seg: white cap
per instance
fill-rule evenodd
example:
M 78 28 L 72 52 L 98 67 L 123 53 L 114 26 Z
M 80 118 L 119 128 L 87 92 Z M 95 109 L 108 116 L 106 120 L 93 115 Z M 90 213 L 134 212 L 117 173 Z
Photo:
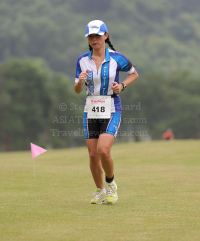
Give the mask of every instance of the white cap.
M 86 37 L 91 34 L 94 34 L 103 35 L 108 32 L 108 30 L 105 23 L 103 21 L 99 20 L 94 20 L 90 22 L 89 22 L 87 26 L 86 25 L 86 30 L 85 37 Z

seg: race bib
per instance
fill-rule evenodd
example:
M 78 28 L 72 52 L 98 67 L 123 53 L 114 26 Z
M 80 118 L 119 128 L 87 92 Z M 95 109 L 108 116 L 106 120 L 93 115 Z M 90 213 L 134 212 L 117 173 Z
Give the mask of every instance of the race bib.
M 111 117 L 111 96 L 88 96 L 86 100 L 86 102 L 88 113 L 88 118 L 97 119 L 106 119 Z

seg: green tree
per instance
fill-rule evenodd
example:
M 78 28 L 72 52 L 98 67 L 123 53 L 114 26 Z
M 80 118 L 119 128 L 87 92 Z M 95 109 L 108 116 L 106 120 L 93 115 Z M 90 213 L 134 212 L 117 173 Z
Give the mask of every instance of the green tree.
M 123 128 L 127 128 L 136 130 L 141 129 L 149 130 L 149 135 L 154 139 L 160 139 L 162 133 L 169 127 L 171 127 L 175 133 L 176 137 L 181 139 L 190 138 L 195 138 L 200 131 L 200 99 L 199 95 L 200 83 L 198 79 L 193 76 L 188 72 L 181 72 L 177 71 L 167 75 L 160 73 L 145 74 L 126 90 L 127 92 L 125 96 L 122 93 L 122 100 L 124 105 L 136 105 L 140 102 L 140 107 L 139 111 L 135 108 L 131 111 L 124 111 L 123 116 L 130 119 L 131 117 L 145 118 L 147 123 L 135 123 L 137 124 L 125 123 Z
M 69 79 L 65 74 L 54 72 L 49 68 L 44 60 L 38 59 L 26 59 L 22 60 L 18 59 L 12 59 L 8 61 L 0 64 L 0 143 L 3 151 L 16 150 L 25 150 L 30 148 L 30 142 L 36 143 L 45 147 L 61 148 L 81 145 L 85 142 L 82 130 L 82 117 L 85 95 L 84 93 L 77 95 L 74 91 Z
M 42 60 L 23 60 L 13 59 L 0 65 L 0 88 L 2 93 L 0 96 L 0 111 L 1 121 L 0 125 L 1 141 L 4 150 L 28 149 L 31 142 L 38 140 L 42 133 L 44 125 L 48 118 L 51 102 L 49 94 L 46 89 L 44 84 L 48 81 L 49 75 L 49 70 L 46 65 Z

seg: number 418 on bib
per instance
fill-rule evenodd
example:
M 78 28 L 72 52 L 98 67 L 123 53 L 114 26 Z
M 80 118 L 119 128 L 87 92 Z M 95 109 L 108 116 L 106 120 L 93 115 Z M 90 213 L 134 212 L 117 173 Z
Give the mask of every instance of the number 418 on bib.
M 105 112 L 105 107 L 103 106 L 96 106 L 95 108 L 95 105 L 92 109 L 93 112 Z

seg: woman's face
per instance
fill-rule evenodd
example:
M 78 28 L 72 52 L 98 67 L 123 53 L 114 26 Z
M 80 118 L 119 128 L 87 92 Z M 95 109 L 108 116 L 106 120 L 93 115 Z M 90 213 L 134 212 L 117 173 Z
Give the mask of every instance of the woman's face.
M 92 48 L 93 49 L 97 50 L 103 47 L 105 47 L 105 41 L 108 37 L 108 33 L 107 33 L 104 35 L 92 34 L 88 36 L 88 42 Z

